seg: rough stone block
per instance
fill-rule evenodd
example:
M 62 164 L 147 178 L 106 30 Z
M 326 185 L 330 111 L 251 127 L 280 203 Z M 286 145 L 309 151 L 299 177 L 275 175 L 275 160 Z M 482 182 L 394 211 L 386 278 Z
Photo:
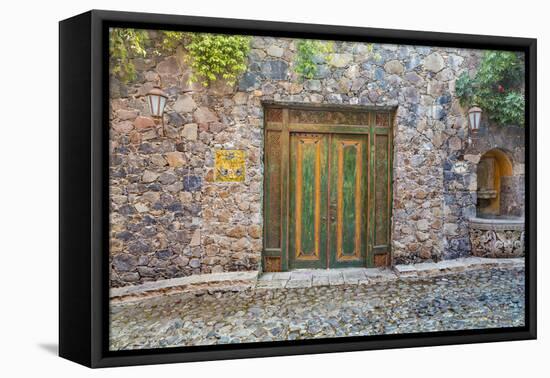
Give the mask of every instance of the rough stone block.
M 198 136 L 198 126 L 197 123 L 185 124 L 181 133 L 182 137 L 188 140 L 192 141 L 196 141 Z
M 169 166 L 174 167 L 181 167 L 185 165 L 186 163 L 185 155 L 183 153 L 175 151 L 176 152 L 170 152 L 166 153 L 166 162 L 167 160 Z
M 187 113 L 191 112 L 196 109 L 197 106 L 191 95 L 187 94 L 183 94 L 183 95 L 178 96 L 178 98 L 174 104 L 173 107 L 174 111 L 181 113 Z
M 395 74 L 399 75 L 403 73 L 404 69 L 403 64 L 398 60 L 391 60 L 384 65 L 384 69 L 389 73 L 391 74 Z
M 210 108 L 203 106 L 199 108 L 192 114 L 196 123 L 203 123 L 216 122 L 218 121 L 218 117 L 215 112 L 213 112 Z
M 424 60 L 423 64 L 423 68 L 428 71 L 430 71 L 436 73 L 440 71 L 444 68 L 445 64 L 443 58 L 439 53 L 435 52 L 426 57 Z
M 306 288 L 311 287 L 312 283 L 312 279 L 291 279 L 286 283 L 285 288 Z
M 312 281 L 312 286 L 328 286 L 329 284 L 329 279 L 328 275 L 326 276 L 313 276 Z
M 201 189 L 202 185 L 202 181 L 201 177 L 189 175 L 190 176 L 185 176 L 183 179 L 183 190 L 187 192 L 193 192 L 198 191 Z
M 332 286 L 338 285 L 342 285 L 345 283 L 344 278 L 341 272 L 331 272 L 329 275 L 329 284 Z
M 313 276 L 313 272 L 311 271 L 292 271 L 291 274 L 290 279 L 293 280 L 311 280 Z
M 416 268 L 412 265 L 406 265 L 400 264 L 402 265 L 395 265 L 393 269 L 400 276 L 412 276 L 416 275 Z
M 152 118 L 148 117 L 141 116 L 137 116 L 134 121 L 134 125 L 137 130 L 143 130 L 149 128 L 151 128 L 155 126 L 155 124 Z

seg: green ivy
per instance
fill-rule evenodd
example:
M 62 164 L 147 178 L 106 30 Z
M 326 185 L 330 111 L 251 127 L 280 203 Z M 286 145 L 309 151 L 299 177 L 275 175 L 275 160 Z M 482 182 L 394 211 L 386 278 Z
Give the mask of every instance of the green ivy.
M 245 36 L 223 35 L 169 31 L 161 31 L 161 41 L 151 50 L 153 54 L 160 55 L 162 52 L 172 54 L 180 44 L 186 49 L 188 62 L 192 68 L 193 74 L 190 80 L 194 82 L 199 81 L 206 87 L 212 82 L 223 78 L 228 84 L 233 85 L 240 74 L 246 70 L 246 61 L 250 48 L 250 37 Z M 131 29 L 112 29 L 110 37 L 111 69 L 113 74 L 117 75 L 125 82 L 135 80 L 135 67 L 132 62 L 133 57 L 146 56 L 146 45 L 150 45 L 147 31 Z
M 465 71 L 456 81 L 456 92 L 462 105 L 467 107 L 476 104 L 486 111 L 490 119 L 501 125 L 508 125 L 513 124 L 523 126 L 525 121 L 524 117 L 525 111 L 524 80 L 524 60 L 521 54 L 503 51 L 489 51 L 484 53 L 478 70 L 473 78 Z
M 246 70 L 246 61 L 250 48 L 250 44 L 251 38 L 246 36 L 203 34 L 193 34 L 189 42 L 185 47 L 189 54 L 189 59 L 193 74 L 191 78 L 192 81 L 200 81 L 203 86 L 208 86 L 210 83 L 219 79 L 224 79 L 228 84 L 233 85 L 236 81 L 239 75 Z
M 124 82 L 135 80 L 136 76 L 135 66 L 132 62 L 133 58 L 146 56 L 146 46 L 149 42 L 148 34 L 146 30 L 123 28 L 112 28 L 109 30 L 110 38 L 109 48 L 111 72 L 118 77 Z
M 176 49 L 180 44 L 184 44 L 192 37 L 191 33 L 180 32 L 176 31 L 162 31 L 162 38 L 160 44 L 163 51 L 167 53 L 171 53 L 176 50 Z
M 330 56 L 325 55 L 333 52 L 333 45 L 331 42 L 327 42 L 312 40 L 299 40 L 296 45 L 296 53 L 293 68 L 294 70 L 302 80 L 312 79 L 316 76 L 319 62 L 329 61 Z

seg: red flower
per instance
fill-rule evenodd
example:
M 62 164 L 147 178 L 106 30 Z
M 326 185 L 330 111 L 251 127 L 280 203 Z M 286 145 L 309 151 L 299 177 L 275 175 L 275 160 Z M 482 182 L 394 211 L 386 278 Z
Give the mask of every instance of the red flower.
M 503 86 L 502 85 L 498 85 L 498 92 L 500 93 L 504 93 L 505 90 Z

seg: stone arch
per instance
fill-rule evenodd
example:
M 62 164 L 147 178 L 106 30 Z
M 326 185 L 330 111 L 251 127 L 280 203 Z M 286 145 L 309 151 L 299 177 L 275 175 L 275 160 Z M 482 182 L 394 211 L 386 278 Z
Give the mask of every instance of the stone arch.
M 498 148 L 494 148 L 481 155 L 480 160 L 477 166 L 477 211 L 478 215 L 486 215 L 490 216 L 505 215 L 503 209 L 507 206 L 502 206 L 503 194 L 507 190 L 507 183 L 513 175 L 513 166 L 512 161 L 508 154 L 503 150 Z

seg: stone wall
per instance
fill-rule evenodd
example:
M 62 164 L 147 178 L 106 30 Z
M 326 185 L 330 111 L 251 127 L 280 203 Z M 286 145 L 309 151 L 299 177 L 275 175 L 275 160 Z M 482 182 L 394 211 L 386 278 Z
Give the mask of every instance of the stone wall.
M 515 215 L 522 216 L 524 212 L 524 169 L 525 141 L 523 128 L 512 126 L 502 126 L 494 125 L 484 117 L 481 128 L 477 135 L 472 135 L 470 142 L 466 138 L 464 148 L 459 150 L 448 149 L 444 165 L 444 217 L 445 221 L 444 238 L 444 251 L 442 258 L 447 259 L 467 256 L 471 254 L 470 240 L 468 234 L 468 219 L 476 215 L 477 191 L 477 165 L 484 154 L 493 149 L 498 149 L 504 152 L 511 161 L 513 168 L 513 176 L 501 180 L 501 213 L 508 215 Z
M 111 210 L 111 234 L 110 253 L 112 265 L 111 286 L 120 286 L 153 280 L 205 273 L 260 269 L 262 245 L 263 141 L 263 100 L 291 102 L 393 106 L 397 108 L 394 126 L 394 169 L 392 235 L 393 263 L 438 260 L 468 254 L 469 246 L 465 218 L 475 211 L 475 167 L 485 145 L 481 142 L 468 146 L 467 120 L 455 97 L 454 83 L 460 72 L 474 70 L 479 62 L 481 51 L 447 48 L 375 44 L 372 49 L 367 44 L 336 42 L 330 63 L 319 62 L 317 77 L 301 82 L 291 68 L 295 51 L 295 41 L 291 39 L 254 37 L 248 60 L 248 69 L 234 87 L 218 82 L 207 88 L 188 82 L 190 71 L 185 62 L 185 53 L 181 47 L 172 55 L 135 60 L 138 78 L 127 85 L 111 78 L 110 166 Z M 220 183 L 213 180 L 214 151 L 218 149 L 241 149 L 246 151 L 246 178 L 244 183 Z M 151 117 L 143 97 L 157 81 L 169 95 L 165 118 L 166 136 Z M 523 164 L 523 150 L 506 145 L 514 154 L 514 160 Z M 517 146 L 523 146 L 523 141 L 518 139 Z

